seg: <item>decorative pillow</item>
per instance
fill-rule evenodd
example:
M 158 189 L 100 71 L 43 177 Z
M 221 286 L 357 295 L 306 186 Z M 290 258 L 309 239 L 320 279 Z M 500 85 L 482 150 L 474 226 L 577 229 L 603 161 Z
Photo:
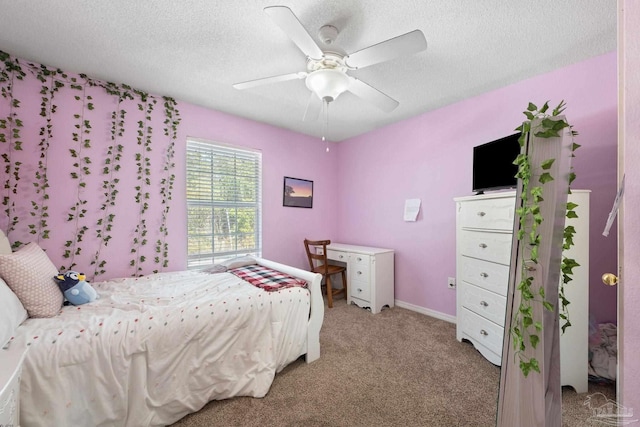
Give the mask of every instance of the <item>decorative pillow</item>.
M 229 270 L 240 267 L 256 264 L 256 259 L 251 256 L 242 256 L 244 257 L 239 257 L 224 261 L 219 264 L 225 266 Z
M 63 296 L 53 278 L 58 273 L 57 269 L 42 249 L 35 243 L 29 243 L 10 255 L 0 255 L 0 275 L 19 299 L 30 317 L 53 317 L 59 312 L 63 302 Z
M 9 255 L 13 252 L 12 251 L 10 243 L 8 239 L 2 230 L 0 230 L 0 255 Z
M 292 287 L 306 287 L 306 281 L 298 279 L 281 272 L 257 264 L 236 268 L 229 271 L 231 273 L 257 287 L 270 292 Z
M 212 274 L 225 272 L 229 269 L 225 265 L 219 264 L 210 267 L 203 270 L 201 271 Z
M 16 295 L 11 290 L 8 286 L 5 281 L 0 278 L 0 348 L 14 335 L 15 330 L 23 321 L 27 319 L 27 313 L 24 307 Z

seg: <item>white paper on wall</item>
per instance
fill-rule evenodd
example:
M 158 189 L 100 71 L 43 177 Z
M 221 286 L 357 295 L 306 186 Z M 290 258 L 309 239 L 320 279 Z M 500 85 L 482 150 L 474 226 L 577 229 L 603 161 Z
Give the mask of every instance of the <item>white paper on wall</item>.
M 421 203 L 421 199 L 408 199 L 405 201 L 404 214 L 404 221 L 416 221 L 420 209 Z
M 622 197 L 623 197 L 625 184 L 625 176 L 624 174 L 618 191 L 611 211 L 606 222 L 605 228 L 602 234 L 605 236 L 608 236 L 611 227 L 616 217 Z

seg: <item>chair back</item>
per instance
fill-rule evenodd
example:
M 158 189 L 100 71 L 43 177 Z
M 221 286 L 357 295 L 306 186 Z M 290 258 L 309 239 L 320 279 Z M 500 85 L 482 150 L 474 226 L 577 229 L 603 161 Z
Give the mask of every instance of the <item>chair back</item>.
M 307 255 L 311 272 L 317 267 L 314 264 L 314 259 L 320 262 L 319 266 L 324 266 L 324 272 L 319 273 L 327 276 L 328 270 L 327 253 L 326 246 L 332 242 L 330 240 L 326 240 L 314 241 L 306 239 L 305 238 L 304 242 Z M 322 254 L 318 254 L 315 249 L 315 247 L 322 247 Z

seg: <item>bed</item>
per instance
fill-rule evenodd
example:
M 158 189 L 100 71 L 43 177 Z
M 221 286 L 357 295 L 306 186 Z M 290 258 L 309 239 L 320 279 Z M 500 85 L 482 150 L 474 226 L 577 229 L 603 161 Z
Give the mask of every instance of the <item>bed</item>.
M 240 396 L 264 397 L 267 393 L 276 373 L 304 354 L 308 363 L 320 358 L 319 334 L 324 313 L 324 306 L 320 289 L 321 275 L 256 257 L 254 264 L 303 280 L 306 287 L 294 286 L 268 292 L 229 272 L 183 271 L 92 283 L 101 298 L 89 304 L 63 307 L 59 315 L 48 318 L 29 318 L 18 327 L 10 345 L 29 347 L 23 366 L 20 396 L 21 423 L 25 426 L 155 426 L 171 424 L 189 413 L 199 410 L 209 401 Z

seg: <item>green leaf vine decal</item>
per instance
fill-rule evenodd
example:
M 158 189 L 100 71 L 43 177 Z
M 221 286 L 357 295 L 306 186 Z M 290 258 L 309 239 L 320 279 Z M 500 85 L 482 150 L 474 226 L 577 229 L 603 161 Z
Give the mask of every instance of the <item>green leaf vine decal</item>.
M 73 114 L 76 121 L 75 130 L 72 134 L 72 139 L 76 144 L 77 148 L 68 149 L 74 161 L 70 177 L 78 181 L 76 189 L 76 200 L 67 215 L 67 221 L 75 223 L 75 231 L 73 237 L 65 242 L 64 258 L 70 261 L 69 266 L 62 266 L 60 270 L 71 270 L 76 266 L 75 257 L 82 253 L 82 248 L 80 244 L 89 228 L 85 225 L 80 225 L 85 219 L 87 212 L 86 206 L 88 202 L 85 197 L 86 177 L 91 174 L 90 165 L 92 163 L 90 157 L 84 153 L 91 148 L 91 141 L 89 137 L 92 129 L 90 120 L 86 118 L 85 113 L 94 109 L 91 96 L 86 93 L 87 86 L 92 86 L 92 82 L 86 81 L 81 85 L 76 78 L 72 76 L 70 87 L 80 92 L 73 97 L 81 104 L 80 113 Z M 80 74 L 81 79 L 86 77 Z
M 3 67 L 0 71 L 0 92 L 3 98 L 8 99 L 10 108 L 8 115 L 0 120 L 0 143 L 7 145 L 3 151 L 2 156 L 6 178 L 3 183 L 3 189 L 2 204 L 8 219 L 7 235 L 14 230 L 19 221 L 19 217 L 16 212 L 16 199 L 18 191 L 18 185 L 20 180 L 21 162 L 12 160 L 12 152 L 22 150 L 22 143 L 21 130 L 24 125 L 18 114 L 20 102 L 14 95 L 14 87 L 17 80 L 23 80 L 26 74 L 22 69 L 19 61 L 0 51 L 0 57 Z M 22 242 L 13 242 L 14 249 L 20 246 Z
M 108 252 L 103 249 L 113 242 L 115 228 L 134 227 L 133 241 L 116 243 L 133 247 L 134 258 L 131 264 L 135 275 L 145 273 L 143 249 L 149 239 L 156 242 L 154 262 L 159 270 L 168 266 L 168 214 L 175 180 L 174 167 L 175 147 L 180 119 L 176 101 L 167 97 L 162 98 L 164 118 L 155 119 L 154 108 L 160 99 L 126 85 L 95 80 L 81 74 L 72 77 L 61 70 L 19 60 L 0 50 L 0 90 L 3 115 L 0 119 L 0 193 L 2 200 L 1 220 L 6 234 L 34 236 L 29 241 L 49 239 L 54 248 L 65 260 L 61 270 L 91 266 L 94 277 L 106 274 Z M 130 201 L 118 198 L 122 183 L 119 175 L 124 167 L 132 167 L 124 161 L 126 153 L 134 153 L 137 170 L 135 206 L 136 217 L 116 218 L 116 212 L 131 211 Z M 71 158 L 71 168 L 64 162 L 69 182 L 50 181 L 51 158 L 59 159 L 61 149 Z M 74 200 L 67 209 L 51 202 L 50 196 L 62 191 L 73 195 Z M 22 104 L 19 96 L 35 88 L 39 91 L 40 105 L 29 103 Z M 156 138 L 152 128 L 152 120 L 164 120 L 164 138 Z M 61 117 L 55 100 L 71 98 L 76 101 L 65 102 L 65 111 L 71 110 L 71 117 Z M 69 138 L 56 131 L 69 125 L 70 119 L 73 128 L 69 149 L 64 148 Z M 102 138 L 93 144 L 92 110 L 101 108 L 93 117 L 106 117 L 95 122 L 95 133 Z M 64 227 L 51 226 L 51 218 L 61 216 L 67 221 Z M 131 109 L 129 101 L 137 102 L 142 115 L 141 121 Z M 99 87 L 107 94 L 94 105 L 93 97 Z M 124 142 L 137 131 L 137 147 Z M 12 238 L 14 250 L 25 243 Z M 161 226 L 150 231 L 147 226 L 148 221 Z M 70 239 L 59 237 L 63 233 L 73 233 Z M 156 150 L 163 155 L 152 156 L 152 146 Z M 159 192 L 159 203 L 150 195 Z M 88 237 L 89 230 L 95 230 L 95 236 Z
M 166 240 L 168 233 L 167 223 L 175 177 L 173 170 L 175 166 L 174 158 L 175 154 L 175 142 L 177 139 L 177 132 L 180 121 L 179 111 L 176 107 L 176 102 L 172 98 L 163 97 L 165 116 L 163 132 L 170 141 L 167 146 L 165 158 L 165 162 L 163 166 L 163 174 L 160 182 L 161 186 L 160 191 L 162 207 L 162 220 L 160 228 L 161 237 L 156 241 L 154 262 L 164 268 L 168 267 L 168 244 Z M 157 268 L 154 272 L 160 272 Z
M 28 225 L 31 234 L 36 235 L 38 239 L 48 239 L 50 235 L 50 230 L 47 220 L 49 216 L 49 196 L 48 192 L 49 186 L 48 173 L 48 154 L 51 140 L 53 136 L 53 128 L 52 119 L 57 110 L 57 106 L 53 102 L 56 93 L 65 86 L 58 78 L 59 73 L 62 78 L 66 79 L 67 75 L 56 70 L 49 70 L 47 67 L 41 66 L 36 71 L 36 77 L 41 83 L 40 96 L 41 94 L 40 115 L 45 119 L 45 123 L 40 127 L 39 137 L 41 138 L 38 144 L 40 153 L 33 183 L 36 193 L 36 197 L 31 202 L 32 209 L 30 214 L 35 222 Z
M 112 83 L 107 83 L 105 89 L 110 95 L 117 96 L 118 100 L 116 108 L 111 114 L 110 144 L 107 150 L 107 155 L 104 159 L 103 174 L 105 178 L 102 182 L 102 186 L 104 199 L 100 207 L 102 215 L 96 222 L 96 235 L 100 241 L 91 263 L 94 267 L 93 279 L 105 273 L 107 261 L 101 257 L 103 248 L 107 246 L 112 237 L 111 233 L 116 215 L 112 212 L 117 200 L 119 179 L 117 175 L 121 168 L 121 163 L 124 147 L 120 142 L 124 135 L 125 127 L 126 110 L 121 107 L 123 102 L 128 99 L 133 100 L 132 92 L 126 87 L 121 87 Z
M 141 100 L 138 104 L 139 110 L 144 112 L 144 120 L 138 121 L 137 142 L 140 151 L 136 153 L 135 158 L 137 169 L 137 180 L 135 200 L 139 207 L 139 220 L 135 228 L 134 234 L 133 245 L 130 252 L 134 254 L 134 258 L 130 262 L 130 266 L 134 267 L 134 276 L 140 275 L 142 271 L 142 264 L 146 261 L 146 257 L 141 252 L 141 247 L 147 244 L 147 238 L 148 230 L 145 216 L 149 208 L 150 191 L 151 181 L 151 167 L 149 155 L 151 151 L 152 136 L 153 130 L 151 124 L 151 115 L 157 100 L 144 92 L 136 91 Z
M 515 289 L 520 295 L 520 305 L 514 312 L 513 325 L 510 331 L 521 371 L 526 378 L 531 371 L 540 372 L 539 363 L 534 357 L 529 358 L 525 354 L 526 347 L 537 348 L 542 330 L 542 323 L 534 320 L 533 304 L 538 303 L 551 312 L 555 309 L 555 302 L 547 300 L 543 286 L 536 286 L 531 266 L 538 263 L 538 249 L 540 245 L 540 236 L 537 230 L 544 220 L 540 211 L 540 203 L 543 199 L 543 185 L 554 179 L 549 171 L 556 159 L 547 159 L 538 166 L 543 170 L 537 182 L 532 182 L 532 174 L 533 166 L 528 155 L 523 153 L 518 156 L 514 162 L 519 167 L 516 177 L 520 179 L 522 204 L 516 211 L 519 222 L 517 239 L 526 242 L 521 268 L 521 279 Z M 522 112 L 528 120 L 515 129 L 521 131 L 520 145 L 524 146 L 528 132 L 543 138 L 559 137 L 563 129 L 570 127 L 572 136 L 578 135 L 565 120 L 556 118 L 566 109 L 563 101 L 548 114 L 549 105 L 547 101 L 539 110 L 535 104 L 529 103 L 526 111 Z M 563 278 L 559 288 L 559 301 L 561 305 L 559 312 L 562 331 L 571 325 L 568 310 L 569 303 L 565 294 L 565 285 L 572 280 L 572 269 L 580 265 L 574 260 L 563 256 L 561 268 Z M 567 250 L 573 245 L 574 227 L 569 225 L 564 228 L 563 250 Z M 567 203 L 567 218 L 577 218 L 575 203 Z M 541 119 L 540 125 L 532 130 L 532 122 L 536 119 Z M 576 176 L 572 167 L 569 180 L 569 187 Z M 572 156 L 579 145 L 572 143 Z

